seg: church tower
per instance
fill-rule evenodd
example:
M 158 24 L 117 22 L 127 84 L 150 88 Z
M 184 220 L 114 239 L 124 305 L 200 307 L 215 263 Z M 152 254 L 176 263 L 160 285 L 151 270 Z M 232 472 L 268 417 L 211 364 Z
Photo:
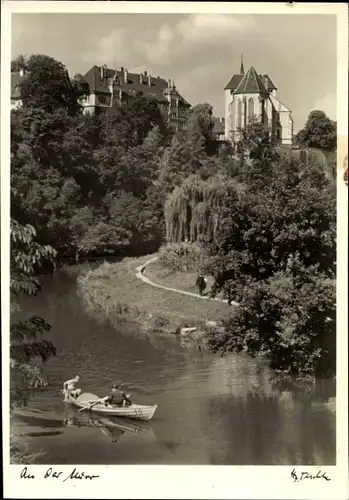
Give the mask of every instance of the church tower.
M 233 75 L 231 79 L 225 88 L 225 139 L 231 142 L 238 138 L 238 130 L 245 127 L 252 118 L 256 118 L 265 124 L 265 129 L 271 131 L 274 127 L 273 108 L 270 97 L 276 89 L 268 75 L 259 75 L 252 65 L 245 74 L 244 69 L 243 58 L 241 57 L 240 73 Z
M 243 55 L 241 55 L 240 73 L 233 75 L 224 90 L 225 92 L 225 138 L 228 142 L 232 140 L 231 134 L 230 117 L 230 107 L 233 100 L 233 93 L 236 88 L 239 84 L 244 76 L 245 71 L 244 73 Z

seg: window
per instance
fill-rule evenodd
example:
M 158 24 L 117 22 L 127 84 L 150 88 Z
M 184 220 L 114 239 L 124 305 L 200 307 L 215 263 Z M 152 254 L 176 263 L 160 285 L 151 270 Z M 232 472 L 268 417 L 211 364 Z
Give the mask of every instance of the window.
M 262 103 L 261 112 L 261 119 L 262 123 L 266 123 L 267 121 L 265 106 L 265 102 L 263 99 Z
M 253 119 L 252 118 L 254 115 L 254 102 L 253 98 L 250 98 L 248 102 L 248 115 L 249 119 Z
M 242 103 L 240 99 L 237 102 L 237 115 L 238 113 L 237 122 L 237 127 L 240 128 L 241 128 L 242 124 Z
M 99 99 L 100 104 L 107 104 L 107 96 L 103 95 L 101 95 L 100 94 Z

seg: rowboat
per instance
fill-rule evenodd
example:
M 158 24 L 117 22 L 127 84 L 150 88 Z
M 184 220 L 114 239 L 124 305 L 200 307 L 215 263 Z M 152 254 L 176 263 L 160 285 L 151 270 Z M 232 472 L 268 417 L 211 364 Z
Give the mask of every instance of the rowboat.
M 118 441 L 121 436 L 125 434 L 132 434 L 137 435 L 143 439 L 147 439 L 152 441 L 156 440 L 156 437 L 151 426 L 150 422 L 132 419 L 133 420 L 122 417 L 113 417 L 102 415 L 93 414 L 93 408 L 91 412 L 84 411 L 84 412 L 79 411 L 77 407 L 70 404 L 68 404 L 65 411 L 64 424 L 65 426 L 82 428 L 83 427 L 95 427 L 100 429 L 105 434 L 112 438 L 113 443 L 114 442 Z
M 65 393 L 65 401 L 75 406 L 80 409 L 94 412 L 106 416 L 115 416 L 146 421 L 150 421 L 153 417 L 157 408 L 157 405 L 148 406 L 142 405 L 132 404 L 129 406 L 124 406 L 120 407 L 114 406 L 100 402 L 96 402 L 100 399 L 97 395 L 90 393 L 83 393 L 76 398 L 72 397 L 70 393 Z

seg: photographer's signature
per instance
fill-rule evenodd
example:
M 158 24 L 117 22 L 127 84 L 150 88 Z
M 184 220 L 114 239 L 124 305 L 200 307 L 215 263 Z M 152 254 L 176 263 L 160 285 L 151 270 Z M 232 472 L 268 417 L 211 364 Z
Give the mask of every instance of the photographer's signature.
M 291 478 L 292 478 L 294 482 L 299 482 L 307 479 L 310 480 L 319 479 L 323 479 L 327 481 L 328 481 L 332 480 L 326 475 L 326 472 L 322 472 L 320 469 L 315 475 L 308 472 L 304 471 L 297 473 L 294 468 L 291 473 Z

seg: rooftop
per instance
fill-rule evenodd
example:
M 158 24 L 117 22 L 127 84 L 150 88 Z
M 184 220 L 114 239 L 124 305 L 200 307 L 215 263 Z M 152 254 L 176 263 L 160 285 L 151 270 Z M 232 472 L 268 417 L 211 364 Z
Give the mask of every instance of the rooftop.
M 136 95 L 139 91 L 144 98 L 156 99 L 160 102 L 168 103 L 168 101 L 165 96 L 167 90 L 169 91 L 169 82 L 159 76 L 154 77 L 145 72 L 143 74 L 137 73 L 132 73 L 123 68 L 117 70 L 99 66 L 94 66 L 83 76 L 84 80 L 88 83 L 91 93 L 109 93 L 110 84 L 114 83 L 117 87 L 122 88 L 123 92 L 129 95 Z M 179 99 L 180 103 L 189 107 L 191 106 L 176 89 L 174 86 L 172 90 Z M 127 83 L 125 80 L 125 75 L 127 75 Z M 143 82 L 140 81 L 142 77 Z
M 234 94 L 250 94 L 257 93 L 265 96 L 269 95 L 268 91 L 264 85 L 262 78 L 258 74 L 253 66 L 251 66 L 241 80 L 239 84 L 235 89 Z
M 244 77 L 245 76 L 244 72 L 239 74 L 234 74 L 229 81 L 225 87 L 224 90 L 228 90 L 235 91 Z M 277 90 L 276 86 L 275 86 L 270 77 L 268 74 L 260 74 L 259 77 L 263 82 L 264 86 L 266 87 L 268 91 Z
M 224 134 L 225 132 L 225 119 L 223 118 L 217 117 L 213 117 L 214 126 L 213 127 L 213 133 L 216 134 Z

